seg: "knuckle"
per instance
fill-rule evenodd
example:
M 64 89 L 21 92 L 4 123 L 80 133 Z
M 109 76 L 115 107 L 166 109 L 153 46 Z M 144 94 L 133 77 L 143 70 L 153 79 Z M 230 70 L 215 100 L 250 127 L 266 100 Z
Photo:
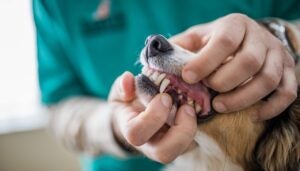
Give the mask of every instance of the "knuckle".
M 147 122 L 149 122 L 151 120 L 152 123 L 164 123 L 166 121 L 167 117 L 167 113 L 162 111 L 158 112 L 153 112 L 152 114 L 148 115 L 152 117 L 147 117 L 146 119 L 146 117 L 142 119 L 144 123 Z
M 228 110 L 228 112 L 236 111 L 246 107 L 249 106 L 249 101 L 245 98 L 238 98 L 238 99 L 230 101 L 224 101 L 224 107 L 225 105 Z
M 215 80 L 209 80 L 208 83 L 213 90 L 214 88 L 214 90 L 219 92 L 221 93 L 226 92 L 227 89 L 225 87 L 223 83 L 223 80 L 219 79 L 217 80 L 213 79 Z
M 153 115 L 153 119 L 154 123 L 164 123 L 166 121 L 166 117 L 162 117 L 165 115 Z
M 179 130 L 178 128 L 178 135 L 179 133 L 182 137 L 186 137 L 184 139 L 186 140 L 183 142 L 186 142 L 193 139 L 196 133 L 197 129 L 197 124 L 189 123 L 191 124 L 186 124 L 181 126 Z
M 208 83 L 209 87 L 216 91 L 220 92 L 218 93 L 223 93 L 227 92 L 233 88 L 232 83 L 233 82 L 227 80 L 232 80 L 224 77 L 216 77 L 214 78 L 213 78 L 209 80 L 208 79 Z
M 249 53 L 245 53 L 243 58 L 244 58 L 242 63 L 242 67 L 247 69 L 256 70 L 256 71 L 260 68 L 261 64 L 261 60 L 258 59 L 260 58 L 253 53 L 251 52 L 247 52 Z
M 269 90 L 273 89 L 272 90 L 276 88 L 279 83 L 279 79 L 277 75 L 276 77 L 276 74 L 273 74 L 265 72 L 263 73 L 264 87 L 265 89 Z
M 173 154 L 165 150 L 160 148 L 156 148 L 153 153 L 153 157 L 158 161 L 161 163 L 166 164 L 167 164 L 173 161 L 176 157 L 177 156 L 173 156 L 170 154 Z
M 128 126 L 124 131 L 124 136 L 128 143 L 135 146 L 139 146 L 143 144 L 144 144 L 144 142 L 140 136 L 139 129 L 136 129 L 136 127 Z
M 217 36 L 219 36 L 218 41 L 222 47 L 226 47 L 233 48 L 233 49 L 237 47 L 238 46 L 238 42 L 233 38 L 234 37 L 224 31 L 223 31 Z
M 285 96 L 288 100 L 292 102 L 293 101 L 297 98 L 297 90 L 286 89 L 286 91 L 285 89 L 282 93 L 284 97 Z
M 198 31 L 199 27 L 198 25 L 196 25 L 189 27 L 186 31 L 185 30 L 186 34 L 191 34 L 191 35 Z

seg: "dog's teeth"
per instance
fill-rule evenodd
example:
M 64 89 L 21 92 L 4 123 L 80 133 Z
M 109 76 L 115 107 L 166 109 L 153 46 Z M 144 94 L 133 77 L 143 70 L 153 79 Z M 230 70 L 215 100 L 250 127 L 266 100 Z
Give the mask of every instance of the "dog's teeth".
M 182 92 L 179 88 L 177 91 L 178 94 L 181 94 Z
M 198 113 L 202 110 L 201 106 L 197 103 L 195 103 L 195 109 L 196 113 Z
M 158 79 L 159 74 L 156 70 L 151 76 L 152 81 L 156 81 L 157 77 Z
M 151 80 L 154 81 L 156 80 L 159 74 L 156 70 L 150 77 Z
M 189 97 L 188 96 L 187 103 L 187 104 L 194 108 L 194 101 Z
M 160 93 L 163 93 L 167 87 L 169 85 L 170 81 L 169 79 L 165 78 L 162 82 L 160 86 Z
M 157 85 L 161 85 L 160 84 L 162 81 L 166 76 L 166 75 L 167 74 L 163 73 L 161 74 L 160 74 L 157 78 L 154 83 Z
M 148 69 L 147 74 L 147 75 L 149 78 L 154 71 L 151 69 Z

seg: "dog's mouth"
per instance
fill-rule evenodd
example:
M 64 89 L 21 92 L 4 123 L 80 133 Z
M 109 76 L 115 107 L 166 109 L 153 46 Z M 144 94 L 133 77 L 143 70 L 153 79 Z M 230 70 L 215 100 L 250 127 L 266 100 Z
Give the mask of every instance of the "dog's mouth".
M 198 119 L 198 121 L 204 121 L 210 118 L 215 113 L 211 107 L 211 100 L 213 92 L 210 90 L 200 82 L 193 84 L 189 84 L 183 81 L 183 79 L 179 76 L 161 71 L 156 69 L 149 68 L 148 66 L 144 66 L 141 74 L 137 76 L 137 83 L 139 88 L 144 90 L 144 92 L 146 91 L 148 95 L 153 96 L 159 93 L 167 93 L 172 97 L 173 103 L 177 110 L 182 104 L 187 104 L 194 108 Z
M 150 35 L 146 41 L 146 45 L 141 54 L 140 60 L 143 65 L 142 73 L 136 77 L 137 93 L 142 103 L 146 106 L 155 95 L 159 93 L 167 93 L 172 97 L 173 103 L 168 122 L 172 124 L 176 114 L 177 109 L 183 104 L 187 104 L 194 108 L 199 122 L 205 121 L 215 114 L 215 113 L 211 106 L 211 100 L 218 93 L 206 87 L 201 81 L 194 84 L 187 84 L 181 77 L 181 70 L 187 61 L 193 58 L 193 53 L 181 48 L 174 44 L 172 44 L 164 37 L 160 35 Z

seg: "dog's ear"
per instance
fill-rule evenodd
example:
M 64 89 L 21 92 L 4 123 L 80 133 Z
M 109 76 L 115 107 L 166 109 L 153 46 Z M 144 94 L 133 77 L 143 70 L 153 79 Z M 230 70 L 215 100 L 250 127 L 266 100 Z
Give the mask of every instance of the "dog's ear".
M 267 126 L 265 131 L 258 142 L 255 152 L 255 157 L 258 164 L 263 170 L 268 171 L 296 171 L 300 170 L 300 131 L 299 133 L 300 125 L 300 101 L 299 90 L 298 92 L 298 97 L 292 105 L 284 112 L 279 116 L 271 120 L 267 121 Z

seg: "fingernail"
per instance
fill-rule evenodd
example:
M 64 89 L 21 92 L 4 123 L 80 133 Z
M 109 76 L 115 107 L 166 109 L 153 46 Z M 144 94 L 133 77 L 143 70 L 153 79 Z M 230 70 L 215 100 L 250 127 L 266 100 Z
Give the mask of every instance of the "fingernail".
M 170 108 L 171 104 L 171 98 L 167 95 L 163 94 L 161 97 L 161 101 L 164 106 L 168 108 Z
M 224 104 L 220 102 L 215 102 L 214 105 L 214 109 L 219 112 L 226 112 L 227 110 Z
M 185 78 L 187 79 L 185 80 L 188 80 L 190 82 L 196 82 L 197 80 L 197 74 L 194 72 L 189 70 L 183 73 Z
M 186 113 L 191 116 L 194 117 L 195 117 L 195 112 L 193 108 L 187 105 L 188 106 L 184 106 L 184 109 L 185 113 Z

